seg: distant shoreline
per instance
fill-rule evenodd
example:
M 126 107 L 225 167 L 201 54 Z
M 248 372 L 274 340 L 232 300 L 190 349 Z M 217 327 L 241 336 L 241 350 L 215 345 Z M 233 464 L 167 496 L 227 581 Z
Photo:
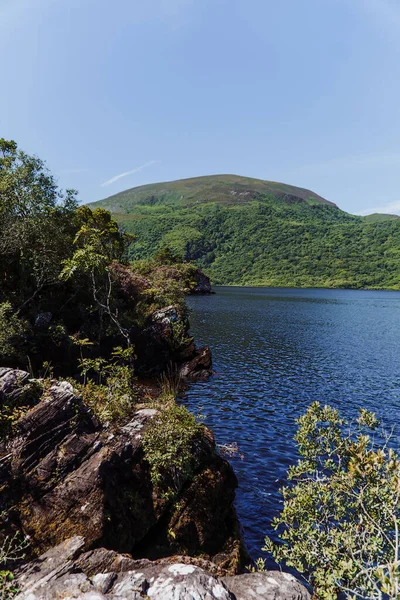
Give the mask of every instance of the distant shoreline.
M 253 289 L 264 288 L 273 289 L 280 290 L 278 289 L 286 290 L 290 289 L 305 290 L 329 290 L 336 291 L 334 290 L 349 291 L 371 291 L 394 292 L 400 292 L 400 288 L 386 288 L 370 287 L 360 288 L 338 287 L 316 286 L 283 286 L 285 285 L 276 286 L 264 284 L 243 285 L 237 284 L 212 284 L 212 289 L 224 287 L 235 288 L 246 288 Z

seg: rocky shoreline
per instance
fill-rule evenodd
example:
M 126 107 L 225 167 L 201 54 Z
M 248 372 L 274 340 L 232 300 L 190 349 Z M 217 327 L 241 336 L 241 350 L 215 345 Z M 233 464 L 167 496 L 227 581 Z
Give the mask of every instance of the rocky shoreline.
M 24 396 L 34 404 L 16 423 L 13 436 L 0 450 L 0 513 L 7 516 L 1 524 L 2 536 L 17 530 L 30 539 L 30 550 L 24 562 L 14 571 L 20 600 L 83 598 L 94 600 L 106 598 L 182 600 L 198 599 L 308 598 L 308 592 L 290 575 L 278 573 L 252 573 L 238 575 L 250 561 L 244 548 L 234 504 L 237 481 L 230 464 L 218 454 L 211 431 L 206 428 L 191 450 L 195 464 L 192 477 L 183 483 L 172 499 L 152 484 L 142 440 L 146 431 L 152 427 L 158 410 L 154 408 L 140 408 L 124 426 L 114 429 L 99 422 L 68 381 L 57 381 L 43 391 L 42 382 L 30 379 L 28 372 L 4 368 L 0 370 L 0 402 Z
M 176 479 L 173 494 L 154 481 L 144 439 L 160 425 L 159 417 L 177 406 L 173 398 L 168 409 L 157 396 L 157 375 L 171 363 L 180 388 L 212 374 L 212 357 L 209 347 L 197 348 L 189 334 L 189 322 L 177 307 L 171 305 L 151 313 L 141 330 L 132 332 L 135 343 L 137 372 L 148 377 L 149 387 L 137 381 L 136 388 L 143 391 L 134 410 L 122 423 L 103 422 L 85 401 L 72 380 L 33 379 L 27 371 L 0 367 L 0 406 L 19 406 L 22 413 L 13 426 L 12 434 L 0 443 L 0 544 L 16 535 L 30 540 L 25 557 L 14 564 L 13 575 L 19 600 L 85 599 L 90 600 L 152 598 L 156 600 L 245 600 L 258 598 L 309 599 L 308 591 L 290 575 L 274 572 L 240 574 L 251 562 L 245 549 L 234 505 L 237 480 L 231 466 L 217 451 L 212 432 L 203 425 L 190 442 L 190 475 Z M 175 465 L 181 458 L 177 445 L 176 454 L 169 457 L 166 476 L 172 481 Z M 177 326 L 185 332 L 174 351 L 174 333 Z M 195 293 L 208 293 L 205 279 Z
M 145 558 L 157 558 L 179 553 L 202 556 L 214 562 L 225 572 L 237 572 L 240 568 L 244 553 L 233 503 L 237 481 L 230 464 L 217 454 L 212 433 L 207 428 L 191 449 L 194 461 L 193 474 L 189 480 L 182 480 L 172 499 L 167 497 L 164 491 L 153 484 L 142 442 L 144 433 L 151 427 L 158 410 L 153 408 L 140 408 L 124 426 L 112 429 L 100 423 L 67 381 L 55 382 L 31 409 L 26 412 L 16 424 L 14 436 L 6 445 L 1 460 L 1 512 L 7 511 L 7 527 L 14 523 L 31 541 L 31 547 L 41 553 L 77 534 L 85 539 L 85 550 L 103 546 L 109 549 Z M 3 369 L 0 373 L 0 395 L 23 394 L 35 384 L 25 372 Z

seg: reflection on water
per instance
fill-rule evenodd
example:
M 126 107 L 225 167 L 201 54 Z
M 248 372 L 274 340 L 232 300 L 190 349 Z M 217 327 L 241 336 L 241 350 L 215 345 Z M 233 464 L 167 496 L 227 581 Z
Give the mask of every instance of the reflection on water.
M 271 520 L 281 505 L 279 489 L 284 482 L 287 468 L 296 458 L 293 436 L 296 428 L 295 420 L 311 402 L 318 400 L 341 409 L 346 416 L 353 417 L 361 406 L 376 412 L 389 427 L 398 423 L 400 402 L 400 292 L 388 292 L 308 289 L 234 288 L 218 287 L 216 296 L 190 297 L 192 331 L 198 343 L 211 345 L 216 375 L 210 381 L 194 385 L 187 394 L 187 405 L 193 413 L 205 415 L 205 422 L 214 430 L 218 444 L 237 442 L 244 456 L 230 459 L 238 478 L 237 509 L 243 526 L 247 545 L 253 557 L 259 556 L 265 534 L 270 531 Z

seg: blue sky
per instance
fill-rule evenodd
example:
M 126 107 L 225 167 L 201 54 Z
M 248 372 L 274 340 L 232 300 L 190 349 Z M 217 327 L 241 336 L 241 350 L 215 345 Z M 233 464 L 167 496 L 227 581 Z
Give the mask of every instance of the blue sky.
M 77 187 L 81 201 L 90 202 L 140 184 L 218 173 L 232 173 L 295 184 L 315 191 L 351 213 L 400 212 L 400 0 L 195 0 L 0 0 L 0 51 L 2 58 L 0 96 L 0 137 L 16 139 L 20 147 L 45 159 L 62 187 Z

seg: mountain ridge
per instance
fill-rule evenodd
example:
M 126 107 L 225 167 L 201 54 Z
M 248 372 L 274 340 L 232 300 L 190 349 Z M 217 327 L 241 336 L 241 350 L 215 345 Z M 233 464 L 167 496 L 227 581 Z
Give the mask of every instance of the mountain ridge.
M 180 193 L 188 203 L 198 201 L 201 194 L 205 194 L 205 201 L 216 201 L 229 203 L 229 199 L 234 205 L 235 196 L 250 192 L 255 193 L 270 194 L 276 198 L 286 195 L 296 197 L 304 201 L 310 200 L 320 203 L 337 207 L 335 203 L 329 201 L 311 190 L 289 184 L 230 174 L 218 174 L 187 178 L 137 186 L 112 195 L 90 204 L 94 206 L 101 205 L 105 207 L 110 203 L 112 207 L 118 206 L 121 210 L 113 212 L 123 212 L 125 203 L 136 204 L 142 202 L 149 196 L 158 194 L 167 196 L 166 200 L 172 195 Z M 233 189 L 223 189 L 227 186 L 232 186 Z
M 114 217 L 126 231 L 136 236 L 130 248 L 130 258 L 134 260 L 149 259 L 159 248 L 168 247 L 182 260 L 194 261 L 211 279 L 213 284 L 234 285 L 255 285 L 297 287 L 323 287 L 400 289 L 400 218 L 394 215 L 371 214 L 365 217 L 347 213 L 334 204 L 310 190 L 284 184 L 231 175 L 216 175 L 138 186 L 91 204 L 92 209 L 101 206 L 112 211 Z

